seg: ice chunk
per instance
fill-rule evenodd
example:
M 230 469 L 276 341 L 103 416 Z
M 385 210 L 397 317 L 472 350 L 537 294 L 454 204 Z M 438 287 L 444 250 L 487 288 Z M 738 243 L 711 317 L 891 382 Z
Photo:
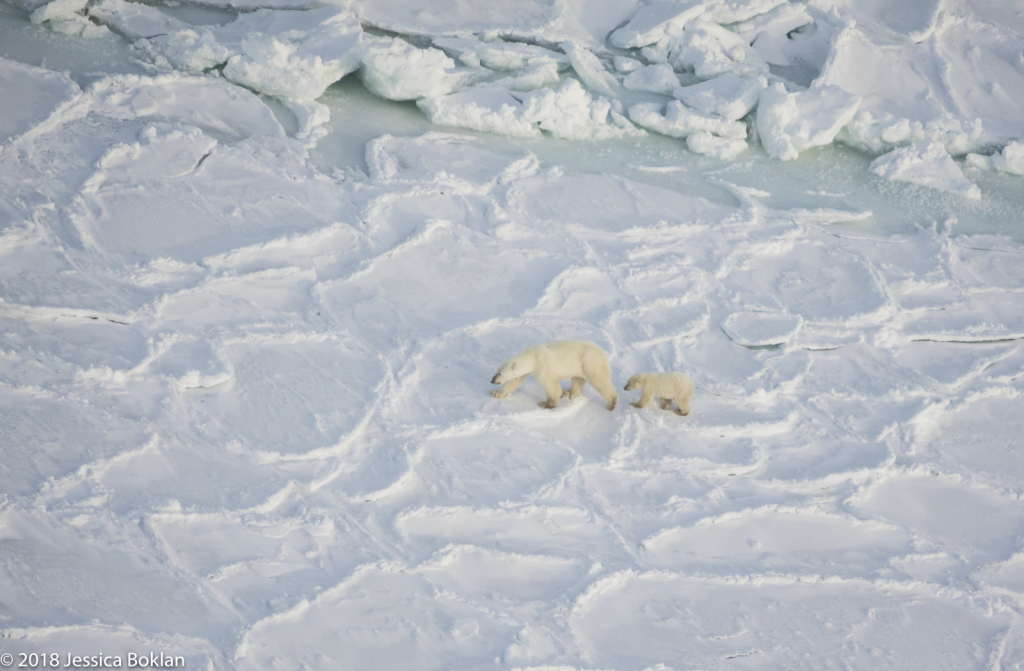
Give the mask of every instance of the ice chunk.
M 977 119 L 982 119 L 984 131 L 971 146 L 970 138 L 961 138 L 961 147 L 955 148 L 943 139 L 952 154 L 976 151 L 985 145 L 1024 135 L 1024 69 L 1021 55 L 1024 51 L 1024 37 L 975 21 L 950 19 L 925 42 L 914 44 L 906 40 L 893 44 L 853 25 L 847 25 L 833 37 L 831 52 L 816 84 L 833 84 L 863 97 L 862 109 L 871 112 L 876 120 L 907 119 L 910 124 L 936 122 L 948 126 L 947 119 L 963 123 L 963 132 L 972 135 Z M 926 130 L 924 138 L 933 139 Z
M 981 195 L 980 189 L 966 178 L 941 143 L 925 140 L 908 147 L 899 148 L 874 160 L 869 168 L 872 172 L 889 180 L 910 182 L 939 190 L 957 193 L 972 199 L 980 199 Z
M 111 31 L 104 25 L 98 25 L 92 22 L 84 16 L 77 14 L 70 15 L 53 19 L 47 22 L 48 27 L 53 31 L 68 36 L 80 36 L 86 38 L 95 38 L 105 36 L 112 35 Z
M 640 103 L 629 108 L 629 117 L 634 123 L 671 137 L 680 138 L 702 131 L 706 131 L 722 137 L 734 140 L 744 140 L 748 132 L 745 123 L 705 115 L 687 107 L 677 100 L 668 102 L 665 115 L 661 115 L 661 105 L 657 103 Z
M 613 60 L 616 70 L 622 73 L 630 73 L 644 66 L 641 62 L 635 59 L 619 55 L 615 55 Z
M 200 28 L 201 32 L 191 29 L 181 30 L 170 34 L 164 38 L 152 41 L 144 40 L 139 46 L 151 54 L 158 53 L 166 58 L 174 66 L 195 74 L 227 62 L 235 52 L 220 44 L 208 28 Z M 158 49 L 150 48 L 158 44 Z
M 707 131 L 699 131 L 686 137 L 688 149 L 693 152 L 714 157 L 723 160 L 731 160 L 748 149 L 747 141 L 719 137 Z
M 541 137 L 540 131 L 532 122 L 523 117 L 523 105 L 504 89 L 493 86 L 481 86 L 448 95 L 425 97 L 416 103 L 432 123 L 506 135 L 516 137 Z
M 31 13 L 30 18 L 32 23 L 37 24 L 47 21 L 64 18 L 76 15 L 84 9 L 88 0 L 53 0 L 53 1 L 37 9 Z
M 609 35 L 608 41 L 614 46 L 620 48 L 638 48 L 654 44 L 671 34 L 680 32 L 687 23 L 705 11 L 705 4 L 701 2 L 656 2 L 641 8 L 627 24 Z
M 678 43 L 669 46 L 669 60 L 681 69 L 691 69 L 698 77 L 709 78 L 728 72 L 746 76 L 754 76 L 768 74 L 768 66 L 745 41 L 734 33 L 716 24 L 699 19 L 687 25 Z
M 320 56 L 300 56 L 296 45 L 279 41 L 274 37 L 259 35 L 243 40 L 241 44 L 243 54 L 231 57 L 223 71 L 227 79 L 269 95 L 298 100 L 312 100 L 320 96 L 328 86 L 355 69 L 353 61 L 358 62 L 355 58 L 347 61 L 335 60 L 324 63 Z
M 805 4 L 796 2 L 783 4 L 769 12 L 733 27 L 734 31 L 750 44 L 754 50 L 768 63 L 776 65 L 792 65 L 799 48 L 790 35 L 795 30 L 812 23 L 813 19 L 808 12 Z
M 287 12 L 263 10 L 244 15 L 221 29 L 225 41 L 238 45 L 236 55 L 229 60 L 224 70 L 224 77 L 269 95 L 300 100 L 311 100 L 319 97 L 328 86 L 359 67 L 362 30 L 357 18 L 349 12 L 332 6 L 299 12 Z
M 88 8 L 89 16 L 113 28 L 118 32 L 132 39 L 140 39 L 166 35 L 179 31 L 192 29 L 191 26 L 152 7 L 143 4 L 121 0 L 100 0 Z
M 454 61 L 440 50 L 432 48 L 420 49 L 399 38 L 392 38 L 369 46 L 363 54 L 360 76 L 365 86 L 378 96 L 393 100 L 413 100 L 421 97 L 446 95 L 470 83 L 477 73 L 456 70 Z
M 796 159 L 800 151 L 813 147 L 830 144 L 843 126 L 852 119 L 861 101 L 861 97 L 848 93 L 836 86 L 822 86 L 795 93 L 787 93 L 783 84 L 776 83 L 762 91 L 757 114 L 757 128 L 766 151 L 769 155 L 782 160 Z
M 301 101 L 287 100 L 283 103 L 294 115 L 298 124 L 298 129 L 295 135 L 296 139 L 307 141 L 307 146 L 313 146 L 318 140 L 330 131 L 325 127 L 330 120 L 330 109 L 324 104 L 314 101 Z
M 790 0 L 706 0 L 706 10 L 702 18 L 715 23 L 724 24 L 738 23 L 766 13 L 781 5 L 786 4 Z
M 715 78 L 695 85 L 677 88 L 674 92 L 675 97 L 691 107 L 703 113 L 717 115 L 730 120 L 737 120 L 745 116 L 757 103 L 763 89 L 767 87 L 767 79 L 763 77 L 752 79 L 742 78 L 732 73 L 726 73 Z
M 412 35 L 462 36 L 473 35 L 494 36 L 501 35 L 507 38 L 521 38 L 546 42 L 560 42 L 570 37 L 570 31 L 583 39 L 587 38 L 582 29 L 578 31 L 567 30 L 564 21 L 574 10 L 562 2 L 541 1 L 519 2 L 463 2 L 453 3 L 449 0 L 346 0 L 339 3 L 350 7 L 366 24 L 396 33 Z M 245 0 L 263 4 L 269 0 Z M 311 3 L 315 0 L 291 0 Z
M 1017 142 L 1011 142 L 1005 146 L 1002 151 L 991 156 L 985 156 L 973 153 L 966 156 L 967 165 L 977 168 L 989 170 L 994 169 L 1000 171 L 1018 175 L 1024 175 L 1024 144 Z
M 499 41 L 485 42 L 473 38 L 459 37 L 438 37 L 431 40 L 435 46 L 450 53 L 454 52 L 465 65 L 475 67 L 481 66 L 496 70 L 520 70 L 533 67 L 542 63 L 554 63 L 561 67 L 569 65 L 569 60 L 567 56 L 542 47 L 524 43 Z
M 138 42 L 137 46 L 159 63 L 162 56 L 170 66 L 196 73 L 225 63 L 224 77 L 265 94 L 295 100 L 312 100 L 321 95 L 326 87 L 359 68 L 362 30 L 357 18 L 347 11 L 332 6 L 304 11 L 275 11 L 263 9 L 241 15 L 234 21 L 223 26 L 183 27 Z M 102 0 L 106 18 L 113 25 L 136 32 L 147 26 L 156 27 L 156 19 L 141 12 L 138 18 L 131 18 L 117 0 Z
M 623 86 L 631 90 L 649 91 L 662 94 L 669 95 L 680 86 L 679 79 L 671 65 L 665 64 L 642 66 L 628 75 L 623 81 Z
M 592 52 L 573 41 L 567 41 L 562 45 L 570 59 L 573 68 L 584 83 L 590 89 L 614 98 L 615 91 L 619 88 L 618 82 L 614 76 L 606 70 L 600 60 Z
M 530 91 L 560 82 L 557 63 L 543 63 L 543 62 L 522 71 L 518 74 L 496 80 L 490 83 L 505 88 L 518 91 Z
M 696 18 L 715 24 L 727 24 L 740 22 L 770 11 L 789 0 L 706 0 L 702 2 L 687 0 L 682 2 L 655 2 L 640 9 L 626 25 L 612 33 L 608 39 L 613 46 L 621 48 L 637 48 L 653 45 L 668 38 L 680 35 L 685 27 Z
M 554 137 L 568 139 L 596 139 L 643 134 L 627 120 L 612 110 L 612 104 L 603 97 L 595 99 L 574 79 L 569 79 L 557 90 L 538 90 L 525 95 L 523 100 L 524 118 L 551 133 Z
M 948 153 L 955 156 L 962 155 L 984 146 L 982 139 L 983 125 L 980 119 L 968 123 L 946 116 L 924 122 L 898 117 L 888 113 L 876 115 L 867 110 L 860 110 L 837 136 L 837 141 L 862 150 L 880 154 L 896 148 L 925 140 L 937 141 L 944 145 Z

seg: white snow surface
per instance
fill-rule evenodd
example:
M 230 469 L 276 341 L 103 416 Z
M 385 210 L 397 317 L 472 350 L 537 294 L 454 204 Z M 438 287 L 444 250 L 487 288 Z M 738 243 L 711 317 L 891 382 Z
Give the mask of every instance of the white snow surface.
M 168 7 L 113 0 L 81 4 L 23 0 L 0 11 L 0 653 L 97 656 L 180 655 L 188 668 L 617 671 L 820 669 L 1024 669 L 1024 235 L 1020 228 L 1022 12 L 1009 0 L 663 2 L 547 0 L 495 3 L 382 0 L 329 8 L 307 0 L 215 3 Z M 498 364 L 529 345 L 556 339 L 589 339 L 605 349 L 621 401 L 611 413 L 591 389 L 549 411 L 534 379 L 500 402 L 487 395 Z M 697 383 L 690 416 L 630 407 L 624 380 L 646 371 L 683 371 Z M 618 82 L 663 64 L 686 86 L 660 91 Z M 358 138 L 358 154 L 334 151 Z

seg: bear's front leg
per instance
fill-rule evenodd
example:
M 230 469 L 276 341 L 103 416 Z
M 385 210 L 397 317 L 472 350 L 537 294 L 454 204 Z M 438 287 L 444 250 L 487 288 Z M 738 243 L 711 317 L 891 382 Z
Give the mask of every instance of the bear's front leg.
M 660 398 L 660 405 L 661 409 L 666 410 L 670 409 L 672 404 L 672 398 Z
M 492 397 L 498 399 L 502 399 L 506 397 L 521 385 L 526 376 L 520 376 L 522 377 L 513 378 L 497 389 L 494 389 L 489 392 Z
M 641 409 L 645 408 L 649 404 L 654 395 L 646 390 L 643 390 L 640 398 L 638 402 L 634 402 L 630 404 L 633 407 Z
M 678 409 L 675 411 L 677 415 L 686 416 L 690 413 L 689 403 L 688 399 L 681 402 L 676 398 Z

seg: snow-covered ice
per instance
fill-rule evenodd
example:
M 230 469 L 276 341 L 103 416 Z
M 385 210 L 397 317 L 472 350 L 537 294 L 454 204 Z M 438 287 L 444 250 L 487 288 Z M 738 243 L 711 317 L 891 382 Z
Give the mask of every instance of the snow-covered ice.
M 703 669 L 1024 669 L 1024 274 L 1023 95 L 1024 15 L 1012 1 L 685 0 L 678 2 L 530 0 L 502 3 L 360 0 L 334 7 L 302 0 L 152 4 L 113 0 L 0 3 L 0 655 L 40 654 L 181 656 L 189 668 L 629 671 Z M 607 409 L 592 389 L 548 411 L 532 378 L 500 402 L 487 394 L 496 366 L 528 344 L 582 338 L 603 347 L 618 387 L 636 372 L 684 371 L 698 385 L 687 418 L 656 407 Z
M 978 186 L 969 181 L 947 152 L 941 143 L 925 140 L 908 147 L 896 149 L 876 159 L 870 166 L 870 170 L 876 174 L 891 180 L 911 182 L 939 190 L 957 193 L 973 199 L 981 199 L 981 192 Z
M 830 144 L 842 128 L 853 118 L 861 101 L 860 97 L 851 94 L 836 86 L 827 85 L 793 93 L 788 93 L 782 83 L 776 83 L 761 92 L 757 115 L 757 128 L 767 153 L 782 160 L 795 160 L 800 152 L 806 149 Z

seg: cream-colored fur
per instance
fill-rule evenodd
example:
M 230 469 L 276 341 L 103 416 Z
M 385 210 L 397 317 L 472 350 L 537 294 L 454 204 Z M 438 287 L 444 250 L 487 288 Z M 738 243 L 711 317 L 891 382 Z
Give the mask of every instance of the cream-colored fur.
M 554 341 L 529 347 L 503 363 L 492 380 L 492 384 L 502 384 L 502 388 L 490 391 L 492 397 L 501 399 L 506 397 L 522 383 L 526 376 L 532 374 L 544 390 L 547 398 L 540 406 L 546 408 L 555 408 L 561 396 L 574 398 L 582 394 L 584 384 L 589 382 L 606 402 L 608 410 L 615 410 L 618 398 L 612 383 L 606 354 L 598 345 L 584 341 Z M 570 388 L 563 391 L 558 380 L 571 378 Z
M 639 373 L 631 377 L 624 388 L 627 391 L 640 388 L 641 392 L 640 400 L 629 405 L 638 408 L 644 408 L 649 404 L 653 397 L 660 397 L 660 405 L 662 409 L 670 409 L 673 399 L 678 407 L 676 414 L 684 416 L 688 415 L 690 411 L 689 403 L 695 388 L 693 381 L 685 374 L 673 372 L 671 373 Z

